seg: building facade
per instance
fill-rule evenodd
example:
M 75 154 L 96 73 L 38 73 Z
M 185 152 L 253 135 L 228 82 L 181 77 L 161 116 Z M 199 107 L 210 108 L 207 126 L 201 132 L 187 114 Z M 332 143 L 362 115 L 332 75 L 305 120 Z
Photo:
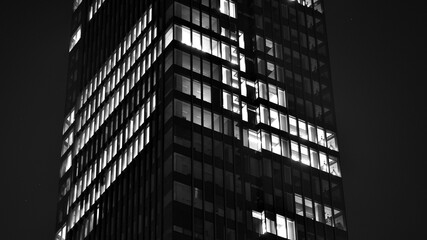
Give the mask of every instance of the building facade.
M 56 239 L 100 239 L 123 240 L 144 239 L 233 240 L 238 239 L 347 240 L 345 211 L 324 15 L 323 0 L 73 0 L 72 33 L 69 51 L 69 68 L 61 163 Z

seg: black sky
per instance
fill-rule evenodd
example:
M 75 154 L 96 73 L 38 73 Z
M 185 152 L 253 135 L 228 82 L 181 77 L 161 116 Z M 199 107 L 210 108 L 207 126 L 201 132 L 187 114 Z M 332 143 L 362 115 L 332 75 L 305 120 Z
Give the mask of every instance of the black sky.
M 427 50 L 425 9 L 418 5 L 420 1 L 386 1 L 326 0 L 327 25 L 338 128 L 343 169 L 349 233 L 351 240 L 404 239 L 425 239 L 425 232 L 427 209 L 427 173 L 426 88 Z M 0 240 L 24 240 L 53 239 L 56 208 L 61 131 L 65 93 L 71 4 L 69 0 L 44 0 L 40 1 L 7 1 L 0 7 L 0 117 L 1 121 L 0 140 Z

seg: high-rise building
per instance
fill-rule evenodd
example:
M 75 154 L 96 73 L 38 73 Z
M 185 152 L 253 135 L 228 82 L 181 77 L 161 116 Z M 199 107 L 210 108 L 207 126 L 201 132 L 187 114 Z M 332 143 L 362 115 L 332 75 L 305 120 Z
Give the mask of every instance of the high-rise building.
M 175 239 L 202 240 L 269 239 L 346 240 L 347 234 L 328 52 L 322 0 L 73 0 L 72 33 L 69 55 L 69 68 L 61 167 L 56 239 L 100 239 L 123 240 L 145 239 L 168 240 Z

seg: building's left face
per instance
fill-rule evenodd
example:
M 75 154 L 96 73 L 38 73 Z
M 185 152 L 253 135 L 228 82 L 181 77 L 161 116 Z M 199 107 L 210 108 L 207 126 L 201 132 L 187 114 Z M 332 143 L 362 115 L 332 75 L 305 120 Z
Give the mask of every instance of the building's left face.
M 157 167 L 149 162 L 134 164 L 131 170 L 128 166 L 140 155 L 145 159 L 155 159 L 154 147 L 147 151 L 142 151 L 153 141 L 152 136 L 156 126 L 156 91 L 159 78 L 158 71 L 163 65 L 158 60 L 162 55 L 164 37 L 158 34 L 162 30 L 158 23 L 153 20 L 153 3 L 161 10 L 160 1 L 143 1 L 73 0 L 72 33 L 69 49 L 69 70 L 67 86 L 66 113 L 63 130 L 63 142 L 61 154 L 59 198 L 55 239 L 82 239 L 88 236 L 106 214 L 114 214 L 106 209 L 117 208 L 116 216 L 108 216 L 122 228 L 117 229 L 117 233 L 126 233 L 132 222 L 127 213 L 135 210 L 128 207 L 121 209 L 126 203 L 137 198 L 130 189 L 144 186 L 138 182 L 138 175 Z M 109 189 L 115 181 L 118 195 L 107 197 Z M 99 232 L 98 237 L 105 239 L 104 232 Z M 142 218 L 142 216 L 133 216 L 133 218 Z

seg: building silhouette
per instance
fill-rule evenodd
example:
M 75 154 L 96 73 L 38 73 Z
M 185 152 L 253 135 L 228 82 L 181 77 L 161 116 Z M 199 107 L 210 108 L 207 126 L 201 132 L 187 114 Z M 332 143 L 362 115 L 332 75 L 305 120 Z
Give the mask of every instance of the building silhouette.
M 152 0 L 74 0 L 67 86 L 66 110 L 61 158 L 59 198 L 56 231 L 56 239 L 109 239 L 113 240 L 154 239 L 195 239 L 206 240 L 269 239 L 346 240 L 347 233 L 327 43 L 322 0 Z

